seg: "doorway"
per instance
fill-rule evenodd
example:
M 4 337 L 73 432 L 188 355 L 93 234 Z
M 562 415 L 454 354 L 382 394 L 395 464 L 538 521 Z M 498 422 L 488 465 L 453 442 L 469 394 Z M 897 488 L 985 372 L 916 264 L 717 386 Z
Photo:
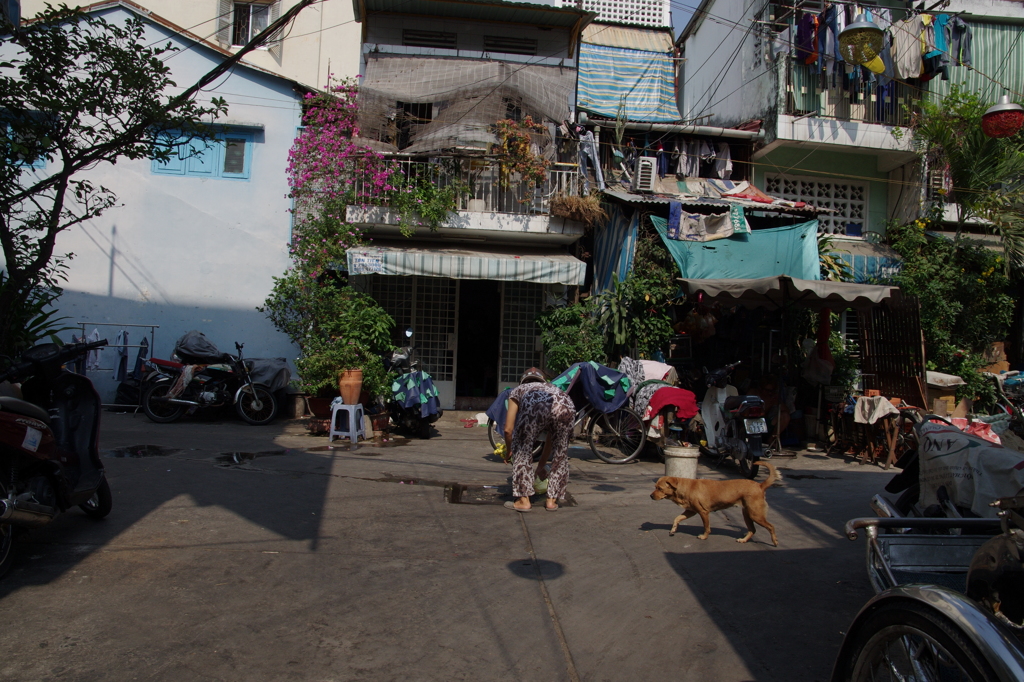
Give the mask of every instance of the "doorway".
M 501 295 L 500 282 L 487 280 L 460 280 L 458 307 L 459 312 L 456 377 L 457 409 L 486 409 L 497 395 L 499 358 L 501 334 Z

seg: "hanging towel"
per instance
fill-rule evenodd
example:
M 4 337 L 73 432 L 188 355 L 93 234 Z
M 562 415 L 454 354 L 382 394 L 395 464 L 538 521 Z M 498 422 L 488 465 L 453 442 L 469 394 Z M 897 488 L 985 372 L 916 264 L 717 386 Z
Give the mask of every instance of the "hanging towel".
M 88 352 L 86 362 L 86 371 L 97 370 L 100 368 L 100 358 L 102 351 L 101 349 L 95 349 Z M 87 341 L 92 343 L 100 340 L 100 334 L 98 329 L 94 328 L 93 332 L 87 336 Z
M 897 78 L 904 80 L 919 77 L 922 70 L 921 36 L 924 26 L 920 15 L 893 24 L 895 56 L 894 54 L 894 64 Z
M 733 167 L 731 159 L 731 152 L 730 145 L 725 142 L 720 142 L 716 144 L 716 153 L 714 165 L 714 174 L 718 179 L 730 180 Z
M 144 370 L 146 359 L 147 361 L 149 350 L 149 341 L 144 337 L 141 341 L 134 368 L 132 373 L 135 379 L 141 382 Z
M 128 338 L 129 336 L 128 330 L 120 330 L 115 338 L 114 347 L 116 354 L 114 373 L 114 380 L 118 382 L 124 381 L 127 375 Z

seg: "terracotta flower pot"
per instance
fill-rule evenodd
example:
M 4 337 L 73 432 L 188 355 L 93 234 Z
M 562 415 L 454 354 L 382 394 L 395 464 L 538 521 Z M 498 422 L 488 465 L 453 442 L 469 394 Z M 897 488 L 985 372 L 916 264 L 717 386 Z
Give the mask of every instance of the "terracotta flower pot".
M 345 404 L 357 404 L 359 400 L 362 387 L 362 369 L 353 369 L 351 370 L 346 370 L 339 374 L 338 384 L 342 399 Z

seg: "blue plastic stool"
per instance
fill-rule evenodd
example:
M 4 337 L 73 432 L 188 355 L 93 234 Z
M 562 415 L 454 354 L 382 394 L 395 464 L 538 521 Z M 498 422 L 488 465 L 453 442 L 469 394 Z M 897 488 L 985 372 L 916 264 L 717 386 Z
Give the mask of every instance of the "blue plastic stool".
M 349 405 L 343 403 L 339 396 L 332 403 L 331 427 L 329 434 L 329 443 L 333 443 L 336 437 L 342 438 L 347 437 L 353 444 L 358 443 L 360 437 L 366 438 L 364 423 L 364 410 L 362 404 Z M 343 424 L 338 423 L 343 420 Z

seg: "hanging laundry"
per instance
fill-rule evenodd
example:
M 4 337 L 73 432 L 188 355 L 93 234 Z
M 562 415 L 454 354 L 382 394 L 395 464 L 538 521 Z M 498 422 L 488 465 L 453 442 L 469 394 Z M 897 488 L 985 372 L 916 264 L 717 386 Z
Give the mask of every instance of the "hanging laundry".
M 792 37 L 792 27 L 787 27 L 786 29 L 776 34 L 773 39 L 771 46 L 772 54 L 772 59 L 777 61 L 780 56 L 792 54 L 792 46 L 793 42 Z
M 720 179 L 729 180 L 733 169 L 730 145 L 725 142 L 720 142 L 716 144 L 716 154 L 714 164 L 714 176 Z
M 656 153 L 656 160 L 659 178 L 664 178 L 669 172 L 669 153 L 664 150 L 663 146 L 659 143 Z
M 920 77 L 922 69 L 922 56 L 921 35 L 923 31 L 923 23 L 920 15 L 893 23 L 894 43 L 895 52 L 894 59 L 894 66 L 897 78 L 903 80 Z
M 79 354 L 71 364 L 70 370 L 76 374 L 85 375 L 85 357 Z M 71 337 L 71 343 L 74 344 L 82 342 L 83 343 L 86 341 L 84 336 L 80 338 L 73 334 Z
M 135 379 L 141 382 L 145 367 L 145 363 L 148 358 L 149 348 L 149 340 L 144 337 L 143 338 L 140 343 L 140 347 L 137 356 L 132 374 Z
M 86 370 L 98 370 L 100 367 L 100 358 L 102 351 L 101 349 L 95 349 L 87 352 L 86 366 Z M 91 343 L 101 340 L 100 334 L 98 329 L 94 328 L 93 332 L 87 336 L 87 341 Z
M 588 160 L 592 163 L 598 187 L 601 191 L 605 189 L 605 184 L 598 154 L 596 142 L 592 131 L 587 131 L 580 136 L 578 159 L 579 167 L 579 171 L 583 179 L 585 192 L 589 193 L 588 165 Z
M 922 35 L 922 43 L 923 59 L 935 56 L 938 54 L 935 32 L 935 17 L 929 14 L 921 14 L 921 18 L 924 28 Z
M 952 18 L 948 23 L 950 33 L 949 37 L 950 45 L 949 51 L 954 64 L 968 66 L 972 65 L 972 34 L 971 29 L 968 23 L 958 15 Z
M 671 239 L 679 239 L 680 224 L 682 213 L 682 204 L 679 202 L 671 201 L 669 204 L 669 214 L 667 224 L 667 236 Z
M 128 331 L 121 329 L 118 333 L 113 344 L 116 354 L 114 373 L 114 381 L 121 382 L 126 378 L 127 374 L 128 339 L 129 335 Z
M 796 53 L 796 58 L 799 63 L 808 64 L 812 64 L 818 59 L 817 50 L 817 17 L 810 13 L 805 13 L 801 18 L 797 28 Z

